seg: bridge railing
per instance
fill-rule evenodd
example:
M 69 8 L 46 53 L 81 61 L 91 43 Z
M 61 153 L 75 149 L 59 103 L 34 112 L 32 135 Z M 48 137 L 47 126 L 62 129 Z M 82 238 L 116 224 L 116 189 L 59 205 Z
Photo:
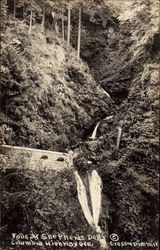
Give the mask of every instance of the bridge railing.
M 50 169 L 58 171 L 63 169 L 71 167 L 70 160 L 70 155 L 67 153 L 52 151 L 43 150 L 30 148 L 21 147 L 6 145 L 1 145 L 0 148 L 0 158 L 3 164 L 1 165 L 5 168 L 19 168 L 30 169 L 39 171 L 40 170 L 46 170 Z

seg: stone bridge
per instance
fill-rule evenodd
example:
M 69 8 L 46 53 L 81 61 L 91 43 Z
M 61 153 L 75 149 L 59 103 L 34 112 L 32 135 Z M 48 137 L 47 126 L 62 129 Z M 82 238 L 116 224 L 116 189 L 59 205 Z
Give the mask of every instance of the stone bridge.
M 30 169 L 39 171 L 40 170 L 47 170 L 51 169 L 53 170 L 60 171 L 64 169 L 65 168 L 70 168 L 72 165 L 72 154 L 60 152 L 51 151 L 35 149 L 33 148 L 21 147 L 6 145 L 1 145 L 0 148 L 0 160 L 2 163 L 2 167 L 6 169 L 11 168 Z

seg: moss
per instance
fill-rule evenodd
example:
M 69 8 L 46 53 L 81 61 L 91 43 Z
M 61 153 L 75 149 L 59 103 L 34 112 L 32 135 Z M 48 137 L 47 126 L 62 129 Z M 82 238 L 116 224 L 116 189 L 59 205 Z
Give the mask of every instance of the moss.
M 93 117 L 98 118 L 99 114 L 103 115 L 109 112 L 110 100 L 106 100 L 105 96 L 99 91 L 94 80 L 90 74 L 88 67 L 81 61 L 77 61 L 74 49 L 66 46 L 62 40 L 54 35 L 51 31 L 47 33 L 47 39 L 49 36 L 53 43 L 46 44 L 46 35 L 40 33 L 40 27 L 35 25 L 31 36 L 27 36 L 27 28 L 22 22 L 15 22 L 14 26 L 6 31 L 5 49 L 3 51 L 2 66 L 3 64 L 2 81 L 2 90 L 3 96 L 1 100 L 2 104 L 2 108 L 1 112 L 7 116 L 9 120 L 13 121 L 17 120 L 17 127 L 15 132 L 10 121 L 10 128 L 13 130 L 12 143 L 17 145 L 21 145 L 56 150 L 63 150 L 72 144 L 74 144 L 83 137 L 85 130 L 90 124 Z M 4 136 L 5 143 L 10 143 L 12 140 Z M 76 126 L 81 123 L 79 127 Z

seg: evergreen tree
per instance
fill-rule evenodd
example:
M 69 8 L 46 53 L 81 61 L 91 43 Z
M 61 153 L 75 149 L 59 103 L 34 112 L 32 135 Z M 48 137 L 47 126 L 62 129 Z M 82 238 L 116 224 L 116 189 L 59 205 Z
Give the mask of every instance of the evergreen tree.
M 14 16 L 17 17 L 17 8 L 21 8 L 22 9 L 22 13 L 21 18 L 24 19 L 25 9 L 25 0 L 14 0 Z
M 69 45 L 70 44 L 71 30 L 71 11 L 75 6 L 75 5 L 77 2 L 77 0 L 69 0 L 66 2 L 68 14 L 68 20 L 67 35 L 67 44 Z
M 58 27 L 57 24 L 57 20 L 60 19 L 62 20 L 62 25 L 64 29 L 64 12 L 65 8 L 64 1 L 59 2 L 58 0 L 45 0 L 47 1 L 41 0 L 43 1 L 39 1 L 40 6 L 42 10 L 42 21 L 41 28 L 42 26 L 42 31 L 44 30 L 45 20 L 45 15 L 47 14 L 52 15 L 54 25 L 54 29 L 57 33 L 58 32 L 57 27 Z M 64 35 L 64 32 L 63 33 Z
M 71 26 L 71 4 L 70 0 L 68 2 L 68 28 L 67 39 L 67 43 L 69 46 L 70 42 L 70 38 Z
M 65 26 L 64 21 L 65 23 L 66 18 L 64 14 L 66 9 L 66 2 L 65 0 L 61 0 L 60 3 L 58 0 L 56 4 L 57 8 L 57 13 L 62 13 L 60 14 L 61 24 L 61 33 L 63 41 L 64 41 L 65 37 Z
M 30 16 L 29 29 L 29 34 L 31 34 L 32 30 L 32 25 L 33 13 L 33 9 L 32 8 L 33 4 L 33 0 L 31 0 L 30 7 Z
M 5 26 L 7 18 L 7 1 L 5 0 L 1 0 L 1 4 L 0 8 L 1 7 L 0 11 L 1 13 L 0 12 L 1 16 L 0 14 L 1 18 L 0 16 L 1 28 L 1 32 L 3 32 L 5 30 L 6 26 Z
M 16 0 L 14 0 L 14 17 L 16 17 L 16 2 L 17 4 Z
M 74 4 L 75 9 L 78 10 L 78 30 L 77 45 L 77 59 L 81 58 L 80 57 L 80 53 L 81 37 L 81 27 L 82 11 L 86 12 L 84 11 L 87 11 L 89 14 L 90 12 L 91 6 L 93 3 L 93 1 L 88 1 L 88 2 L 81 0 L 76 0 Z
M 63 42 L 65 38 L 64 37 L 64 13 L 62 9 L 62 36 Z
M 79 8 L 79 15 L 78 30 L 78 36 L 77 51 L 77 57 L 79 60 L 80 56 L 80 49 L 81 35 L 81 5 Z
M 41 5 L 40 6 L 40 1 L 36 0 L 24 0 L 23 2 L 23 6 L 24 4 L 27 12 L 28 11 L 30 12 L 29 19 L 29 29 L 28 33 L 31 34 L 32 31 L 33 21 L 34 16 L 35 12 L 42 12 Z
M 42 33 L 44 31 L 45 27 L 45 14 L 46 8 L 46 4 L 44 1 L 42 9 L 42 20 L 41 27 Z
M 55 18 L 61 20 L 61 32 L 62 38 L 64 41 L 64 37 L 65 27 L 64 22 L 66 19 L 66 17 L 64 15 L 66 8 L 66 2 L 65 0 L 61 0 L 60 3 L 58 0 L 54 0 L 54 10 Z

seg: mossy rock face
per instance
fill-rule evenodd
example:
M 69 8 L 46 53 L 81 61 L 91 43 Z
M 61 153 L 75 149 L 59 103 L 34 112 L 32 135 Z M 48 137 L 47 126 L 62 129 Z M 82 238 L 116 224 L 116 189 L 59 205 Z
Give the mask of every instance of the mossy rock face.
M 115 7 L 115 11 L 120 7 L 123 13 L 118 11 L 118 19 L 109 8 L 103 12 L 103 6 L 98 7 L 95 17 L 90 19 L 88 14 L 82 12 L 82 24 L 81 57 L 87 62 L 89 66 L 81 60 L 77 60 L 75 56 L 75 50 L 64 42 L 52 31 L 47 31 L 47 35 L 41 33 L 39 25 L 34 24 L 32 34 L 28 36 L 28 26 L 17 20 L 8 20 L 2 43 L 2 81 L 0 97 L 1 103 L 0 121 L 1 143 L 67 152 L 72 146 L 77 154 L 73 161 L 74 169 L 64 169 L 58 172 L 52 169 L 24 170 L 24 166 L 30 163 L 30 155 L 25 154 L 19 159 L 14 161 L 12 157 L 3 157 L 2 166 L 7 165 L 10 169 L 2 168 L 1 174 L 2 234 L 4 249 L 10 240 L 11 232 L 48 232 L 53 233 L 62 232 L 69 235 L 94 235 L 95 233 L 87 223 L 78 200 L 77 185 L 73 171 L 77 170 L 87 188 L 87 194 L 89 198 L 88 175 L 93 169 L 97 171 L 102 181 L 102 206 L 99 224 L 107 238 L 111 233 L 116 233 L 121 241 L 128 242 L 158 242 L 158 232 L 159 200 L 158 193 L 159 177 L 158 170 L 159 164 L 158 125 L 158 77 L 159 37 L 156 23 L 151 22 L 155 19 L 152 7 L 153 0 L 142 0 L 128 1 L 129 7 L 119 2 L 119 6 L 113 6 L 117 1 L 108 0 L 111 6 Z M 91 135 L 98 121 L 100 121 L 95 140 L 91 140 Z M 118 127 L 122 128 L 119 148 L 117 147 Z M 75 46 L 77 39 L 77 33 L 73 32 L 72 42 Z M 77 24 L 77 20 L 73 13 L 73 31 Z M 48 161 L 44 153 L 40 159 L 40 163 Z M 104 89 L 111 95 L 112 100 L 100 89 Z M 58 164 L 64 164 L 63 159 L 59 158 Z M 95 250 L 100 246 L 94 242 Z M 109 120 L 104 120 L 109 116 L 113 117 Z M 4 156 L 0 153 L 0 159 Z M 74 147 L 75 143 L 80 145 Z
M 2 123 L 7 123 L 8 128 L 12 130 L 10 136 L 4 133 L 3 138 L 4 143 L 9 144 L 22 145 L 45 149 L 51 149 L 63 151 L 68 147 L 74 144 L 82 138 L 86 131 L 92 124 L 92 120 L 101 117 L 110 112 L 112 105 L 111 101 L 98 89 L 94 80 L 86 64 L 76 59 L 74 51 L 71 47 L 65 47 L 61 39 L 53 35 L 52 32 L 48 32 L 48 35 L 54 42 L 47 44 L 45 35 L 42 35 L 38 28 L 34 30 L 31 36 L 27 36 L 27 27 L 20 22 L 15 24 L 12 29 L 8 31 L 2 58 L 2 83 L 1 114 Z M 23 42 L 23 49 L 21 46 Z
M 13 169 L 2 173 L 1 174 L 3 181 L 1 192 L 1 201 L 5 201 L 6 208 L 2 207 L 1 221 L 1 225 L 4 230 L 2 234 L 1 241 L 3 247 L 9 246 L 8 242 L 10 242 L 12 232 L 19 234 L 20 233 L 31 235 L 30 234 L 32 230 L 32 233 L 41 235 L 47 234 L 56 235 L 58 241 L 58 235 L 65 235 L 72 238 L 79 236 L 84 238 L 81 243 L 86 242 L 89 244 L 93 244 L 93 249 L 97 249 L 99 246 L 99 241 L 94 239 L 96 235 L 95 231 L 90 227 L 85 219 L 77 197 L 76 182 L 72 170 L 64 170 L 58 173 L 52 170 L 46 171 L 38 171 L 26 170 L 17 171 L 17 169 Z M 66 241 L 75 243 L 75 240 L 67 240 Z M 11 195 L 17 192 L 16 198 Z M 64 240 L 59 239 L 60 243 Z M 5 228 L 6 223 L 8 225 L 6 229 Z M 10 179 L 6 177 L 10 175 Z M 9 213 L 11 217 L 7 217 Z M 80 240 L 76 240 L 77 244 Z M 83 249 L 86 249 L 85 244 Z M 52 247 L 48 248 L 52 250 Z M 13 227 L 13 222 L 14 224 L 14 230 Z

